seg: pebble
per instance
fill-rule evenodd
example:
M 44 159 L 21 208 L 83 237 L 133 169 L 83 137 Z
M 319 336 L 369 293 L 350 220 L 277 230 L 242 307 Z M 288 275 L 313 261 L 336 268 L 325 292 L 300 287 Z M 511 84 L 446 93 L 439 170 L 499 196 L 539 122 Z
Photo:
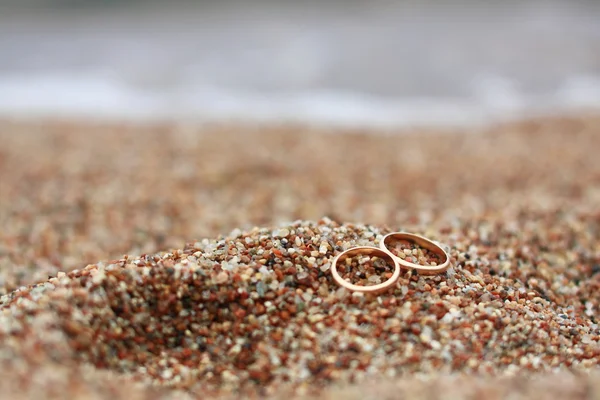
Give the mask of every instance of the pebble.
M 273 233 L 273 236 L 277 238 L 285 238 L 289 236 L 290 235 L 290 231 L 287 229 L 283 228 L 278 230 Z

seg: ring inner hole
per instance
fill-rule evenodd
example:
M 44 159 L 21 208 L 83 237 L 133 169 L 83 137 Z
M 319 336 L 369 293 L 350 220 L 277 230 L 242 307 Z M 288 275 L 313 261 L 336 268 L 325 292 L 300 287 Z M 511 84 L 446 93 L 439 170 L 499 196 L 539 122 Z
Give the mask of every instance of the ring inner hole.
M 343 258 L 338 266 L 338 272 L 344 281 L 355 285 L 364 286 L 373 286 L 384 282 L 393 276 L 394 267 L 389 260 L 375 255 L 357 254 Z
M 391 253 L 408 262 L 424 266 L 436 266 L 442 264 L 445 258 L 435 252 L 421 246 L 415 242 L 404 239 L 396 239 L 392 237 L 386 240 L 386 247 Z

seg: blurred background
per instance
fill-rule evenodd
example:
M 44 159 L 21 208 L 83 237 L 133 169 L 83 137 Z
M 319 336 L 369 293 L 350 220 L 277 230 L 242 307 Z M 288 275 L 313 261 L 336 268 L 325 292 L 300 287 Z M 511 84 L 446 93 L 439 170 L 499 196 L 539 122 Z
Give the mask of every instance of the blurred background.
M 563 1 L 407 1 L 283 1 L 267 0 L 243 1 L 39 0 L 1 0 L 0 5 L 0 116 L 73 116 L 123 118 L 286 120 L 355 125 L 458 124 L 565 110 L 600 107 L 600 2 L 579 0 Z

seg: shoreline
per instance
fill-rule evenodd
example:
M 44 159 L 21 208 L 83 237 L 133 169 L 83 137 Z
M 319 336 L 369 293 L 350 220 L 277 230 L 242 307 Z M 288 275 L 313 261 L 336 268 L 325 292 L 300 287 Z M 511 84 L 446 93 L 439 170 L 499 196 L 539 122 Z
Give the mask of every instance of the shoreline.
M 382 1 L 343 3 L 258 1 L 251 4 L 240 1 L 224 3 L 175 1 L 168 4 L 139 2 L 97 2 L 97 7 L 83 7 L 89 1 L 57 1 L 54 7 L 7 8 L 0 13 L 0 114 L 18 113 L 22 115 L 127 118 L 146 118 L 237 119 L 262 122 L 288 121 L 314 123 L 377 125 L 387 127 L 417 124 L 460 125 L 524 116 L 540 112 L 552 114 L 586 107 L 600 109 L 600 76 L 598 50 L 600 7 L 595 2 L 576 0 L 566 3 L 530 0 L 506 4 L 460 0 L 442 4 L 434 1 Z

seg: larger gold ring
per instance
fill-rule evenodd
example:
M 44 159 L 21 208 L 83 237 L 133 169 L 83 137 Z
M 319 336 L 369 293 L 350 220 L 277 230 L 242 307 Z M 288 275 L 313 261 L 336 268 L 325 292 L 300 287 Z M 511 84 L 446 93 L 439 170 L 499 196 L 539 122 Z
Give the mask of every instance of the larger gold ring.
M 430 275 L 437 274 L 448 269 L 450 265 L 450 259 L 449 255 L 442 247 L 430 240 L 421 236 L 414 234 L 402 232 L 394 232 L 383 237 L 380 243 L 380 248 L 384 251 L 389 252 L 396 261 L 401 265 L 407 268 L 413 269 L 417 271 L 421 274 Z M 387 245 L 392 239 L 409 241 L 436 254 L 441 257 L 443 261 L 440 265 L 430 266 L 412 263 L 405 260 L 397 256 L 391 252 Z
M 331 272 L 334 279 L 339 285 L 350 290 L 364 293 L 369 292 L 378 292 L 383 291 L 394 285 L 400 277 L 400 266 L 394 257 L 387 250 L 383 250 L 376 247 L 364 246 L 360 246 L 349 249 L 341 253 L 334 258 L 331 268 Z M 354 285 L 344 280 L 339 274 L 337 270 L 337 263 L 349 257 L 359 255 L 375 255 L 380 258 L 393 263 L 394 267 L 394 271 L 391 277 L 384 282 L 376 285 L 368 286 Z

